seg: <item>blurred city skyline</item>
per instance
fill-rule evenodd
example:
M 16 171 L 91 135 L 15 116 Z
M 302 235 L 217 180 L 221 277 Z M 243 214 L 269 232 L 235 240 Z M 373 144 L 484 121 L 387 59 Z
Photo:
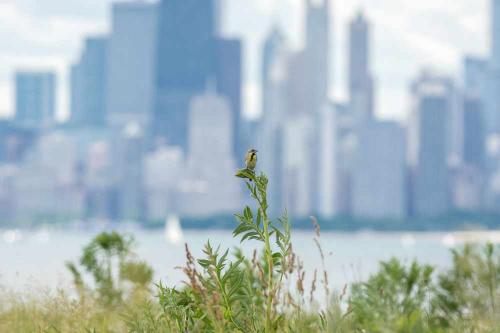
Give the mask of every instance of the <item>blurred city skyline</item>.
M 69 54 L 68 72 L 61 74 L 57 64 L 34 70 L 31 63 L 17 66 L 9 84 L 15 88 L 15 117 L 0 124 L 0 221 L 37 220 L 41 218 L 69 221 L 102 219 L 145 222 L 158 221 L 172 214 L 187 217 L 207 217 L 230 214 L 245 201 L 233 171 L 244 166 L 243 156 L 250 147 L 259 149 L 259 170 L 269 175 L 270 214 L 276 215 L 286 208 L 292 217 L 319 216 L 329 218 L 344 216 L 366 219 L 394 219 L 499 213 L 500 198 L 500 0 L 492 0 L 483 12 L 492 19 L 475 23 L 474 6 L 439 3 L 403 7 L 391 2 L 366 7 L 359 3 L 348 8 L 333 0 L 299 0 L 306 11 L 285 0 L 246 6 L 234 0 L 113 1 L 109 15 L 110 31 L 102 34 L 89 33 L 80 38 L 77 58 Z M 70 120 L 60 124 L 57 117 L 66 110 L 55 106 L 68 98 L 60 87 L 70 88 Z M 59 32 L 71 29 L 47 13 L 48 30 L 58 27 L 53 39 L 73 37 Z M 49 31 L 42 32 L 33 43 L 43 49 L 54 42 Z M 34 2 L 11 6 L 11 14 L 19 8 L 39 8 L 39 15 L 50 12 L 50 6 L 36 7 Z M 482 38 L 490 40 L 486 53 L 477 52 Z
M 398 1 L 390 0 L 376 1 L 348 1 L 334 0 L 331 12 L 333 22 L 331 42 L 332 56 L 330 95 L 339 100 L 347 100 L 347 25 L 359 9 L 363 9 L 372 27 L 373 48 L 372 53 L 373 72 L 376 78 L 375 112 L 383 117 L 406 120 L 409 114 L 408 82 L 417 74 L 422 66 L 429 66 L 458 77 L 461 72 L 463 54 L 470 54 L 487 56 L 489 47 L 489 1 Z M 57 0 L 34 1 L 30 0 L 5 0 L 0 2 L 0 55 L 0 117 L 12 116 L 14 112 L 14 90 L 11 83 L 16 69 L 32 68 L 56 69 L 58 76 L 58 89 L 57 113 L 60 120 L 69 117 L 69 65 L 76 60 L 83 47 L 84 36 L 108 33 L 112 0 L 86 0 L 69 2 Z M 240 0 L 224 0 L 221 5 L 224 9 L 222 17 L 222 32 L 224 36 L 241 38 L 243 45 L 244 73 L 242 90 L 243 94 L 243 109 L 246 116 L 255 117 L 260 114 L 260 58 L 262 45 L 272 26 L 276 23 L 283 29 L 293 49 L 299 49 L 303 43 L 304 0 L 257 0 L 249 2 Z

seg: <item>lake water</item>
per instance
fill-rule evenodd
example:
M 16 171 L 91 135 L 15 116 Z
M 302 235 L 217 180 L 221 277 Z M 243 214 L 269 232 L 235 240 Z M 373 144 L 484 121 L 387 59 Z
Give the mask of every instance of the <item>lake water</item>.
M 414 259 L 437 266 L 439 270 L 448 267 L 451 258 L 449 247 L 458 244 L 463 237 L 457 234 L 435 233 L 385 233 L 362 232 L 358 233 L 323 233 L 320 238 L 326 255 L 326 264 L 332 284 L 337 288 L 341 288 L 347 283 L 363 280 L 377 269 L 379 261 L 388 259 L 394 256 L 407 261 Z M 90 241 L 97 231 L 67 230 L 50 231 L 46 230 L 34 231 L 16 231 L 0 230 L 0 285 L 12 289 L 32 287 L 69 287 L 71 279 L 65 267 L 65 262 L 69 260 L 76 261 L 80 255 L 82 247 Z M 203 245 L 208 238 L 214 246 L 220 244 L 222 248 L 231 248 L 240 244 L 233 238 L 230 231 L 184 231 L 182 240 L 175 245 L 167 240 L 163 231 L 129 230 L 135 238 L 138 245 L 136 251 L 139 257 L 145 260 L 154 268 L 156 281 L 162 280 L 169 286 L 177 284 L 184 278 L 177 268 L 185 263 L 184 242 L 188 244 L 195 257 L 201 258 Z M 320 255 L 313 240 L 314 234 L 310 232 L 293 232 L 293 242 L 295 251 L 302 259 L 308 274 L 312 275 L 313 269 L 321 267 Z M 493 233 L 486 233 L 479 236 L 480 240 L 491 240 Z M 257 243 L 244 245 L 245 251 L 250 253 Z

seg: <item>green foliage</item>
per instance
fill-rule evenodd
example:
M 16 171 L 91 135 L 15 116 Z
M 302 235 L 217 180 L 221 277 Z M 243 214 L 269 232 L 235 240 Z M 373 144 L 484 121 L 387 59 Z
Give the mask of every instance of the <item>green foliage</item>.
M 102 233 L 98 235 L 83 249 L 83 253 L 79 261 L 80 269 L 73 262 L 68 262 L 66 265 L 73 277 L 74 284 L 81 297 L 85 297 L 89 293 L 96 293 L 102 303 L 108 306 L 122 302 L 124 294 L 128 291 L 135 292 L 148 288 L 152 280 L 153 274 L 152 268 L 144 262 L 136 260 L 132 251 L 133 243 L 133 238 L 121 235 L 115 232 L 109 233 Z M 93 280 L 91 284 L 87 285 L 84 280 L 81 270 L 92 276 Z
M 467 323 L 468 326 L 478 328 L 478 322 L 498 323 L 500 316 L 500 248 L 490 243 L 482 247 L 467 245 L 461 249 L 452 251 L 453 257 L 453 266 L 447 272 L 440 274 L 436 293 L 433 304 L 435 313 L 438 321 L 447 327 L 452 327 L 457 322 Z
M 396 259 L 380 263 L 380 270 L 366 282 L 353 285 L 349 305 L 354 318 L 355 326 L 359 329 L 369 328 L 371 332 L 421 332 L 429 330 L 429 322 L 427 318 L 428 299 L 432 292 L 432 279 L 433 267 L 426 265 L 420 265 L 414 261 L 408 268 Z
M 190 331 L 217 332 L 239 331 L 244 332 L 276 332 L 283 323 L 283 314 L 279 313 L 277 300 L 280 296 L 287 271 L 291 266 L 290 262 L 291 256 L 290 228 L 286 214 L 277 221 L 270 220 L 267 214 L 267 188 L 268 180 L 265 175 L 256 176 L 254 172 L 244 169 L 238 171 L 237 176 L 246 179 L 246 185 L 257 206 L 254 212 L 248 205 L 236 218 L 239 222 L 232 235 L 240 238 L 241 242 L 256 241 L 262 244 L 261 254 L 255 253 L 253 259 L 249 259 L 238 249 L 230 259 L 229 249 L 222 251 L 220 247 L 214 248 L 208 241 L 204 249 L 205 258 L 196 261 L 186 247 L 187 261 L 184 271 L 187 277 L 186 287 L 180 291 L 159 286 L 159 299 L 165 318 L 172 318 L 175 322 L 174 328 L 179 332 Z
M 397 259 L 381 263 L 380 270 L 369 278 L 367 282 L 353 285 L 348 307 L 352 313 L 352 319 L 355 327 L 373 332 L 500 332 L 500 249 L 489 243 L 483 247 L 470 244 L 458 249 L 452 250 L 453 264 L 450 269 L 435 276 L 432 267 L 414 262 L 406 268 Z

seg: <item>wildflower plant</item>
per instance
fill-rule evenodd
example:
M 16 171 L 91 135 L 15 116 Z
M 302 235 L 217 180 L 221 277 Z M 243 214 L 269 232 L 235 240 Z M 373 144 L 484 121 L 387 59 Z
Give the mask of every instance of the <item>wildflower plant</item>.
M 151 267 L 143 261 L 137 260 L 133 251 L 134 242 L 133 238 L 113 232 L 107 233 L 105 232 L 98 235 L 84 248 L 83 253 L 79 261 L 79 267 L 74 262 L 68 262 L 65 264 L 73 277 L 73 282 L 82 299 L 89 294 L 96 294 L 105 305 L 115 305 L 121 302 L 126 291 L 132 294 L 148 289 L 151 283 L 153 275 L 153 271 Z M 84 280 L 85 276 L 82 271 L 93 277 L 92 284 L 86 284 Z M 127 285 L 131 288 L 126 288 Z
M 271 332 L 275 330 L 281 317 L 276 315 L 276 309 L 273 305 L 273 300 L 276 299 L 281 287 L 283 279 L 288 268 L 289 264 L 288 260 L 292 249 L 291 243 L 290 224 L 286 212 L 282 217 L 278 219 L 276 225 L 268 216 L 267 189 L 268 181 L 267 177 L 262 173 L 257 177 L 253 171 L 246 169 L 242 169 L 237 172 L 236 176 L 247 180 L 246 185 L 253 199 L 257 200 L 258 206 L 255 214 L 249 206 L 245 207 L 243 213 L 235 215 L 240 223 L 233 232 L 234 237 L 241 236 L 241 242 L 248 240 L 256 240 L 264 244 L 264 256 L 267 274 L 265 289 L 266 300 L 265 311 L 265 332 Z M 275 237 L 276 250 L 273 249 L 271 243 L 271 237 Z
M 233 232 L 234 236 L 240 238 L 241 243 L 255 241 L 262 244 L 262 249 L 254 252 L 252 259 L 247 258 L 240 249 L 236 251 L 230 260 L 230 250 L 221 250 L 220 246 L 215 247 L 208 241 L 204 248 L 204 258 L 195 260 L 186 245 L 186 264 L 183 270 L 187 277 L 186 287 L 180 290 L 159 285 L 159 300 L 165 316 L 174 319 L 175 323 L 171 328 L 175 331 L 184 332 L 188 331 L 221 332 L 235 331 L 244 332 L 276 332 L 282 323 L 283 315 L 279 312 L 277 300 L 282 289 L 284 278 L 290 266 L 291 250 L 290 225 L 286 214 L 275 222 L 268 217 L 267 189 L 268 178 L 263 174 L 257 176 L 253 171 L 245 169 L 238 171 L 236 176 L 245 179 L 250 195 L 256 202 L 256 209 L 246 206 L 241 213 L 235 215 L 238 223 Z

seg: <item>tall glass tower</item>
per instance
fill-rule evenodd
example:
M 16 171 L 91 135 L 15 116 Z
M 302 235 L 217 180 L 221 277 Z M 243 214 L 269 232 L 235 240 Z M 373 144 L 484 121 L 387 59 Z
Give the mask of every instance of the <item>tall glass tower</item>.
M 498 93 L 500 86 L 500 0 L 492 0 L 491 3 L 491 51 L 489 81 L 488 97 L 485 102 L 486 110 L 485 116 L 488 133 L 497 133 L 500 129 L 500 96 Z
M 491 60 L 493 68 L 496 70 L 500 68 L 500 0 L 492 0 L 491 3 L 491 46 L 490 44 L 491 50 Z
M 350 23 L 349 32 L 349 92 L 350 96 L 351 110 L 354 114 L 357 121 L 360 122 L 373 118 L 373 81 L 370 66 L 370 25 L 361 11 Z
M 214 39 L 216 32 L 216 8 L 213 0 L 162 0 L 160 7 L 159 48 L 158 71 L 158 88 L 162 90 L 176 90 L 199 91 L 204 89 L 207 81 L 215 75 L 215 62 L 216 44 Z
M 15 75 L 15 85 L 16 89 L 15 93 L 16 107 L 15 122 L 22 127 L 31 128 L 42 128 L 51 126 L 55 121 L 56 87 L 56 76 L 54 72 L 18 71 Z
M 160 4 L 160 16 L 158 42 L 155 120 L 153 129 L 156 137 L 165 138 L 168 144 L 179 146 L 188 151 L 189 125 L 189 106 L 192 98 L 205 91 L 208 86 L 215 85 L 217 94 L 229 99 L 233 122 L 233 129 L 235 134 L 234 151 L 238 152 L 241 102 L 241 42 L 236 39 L 225 39 L 218 36 L 220 8 L 217 0 L 162 0 Z

